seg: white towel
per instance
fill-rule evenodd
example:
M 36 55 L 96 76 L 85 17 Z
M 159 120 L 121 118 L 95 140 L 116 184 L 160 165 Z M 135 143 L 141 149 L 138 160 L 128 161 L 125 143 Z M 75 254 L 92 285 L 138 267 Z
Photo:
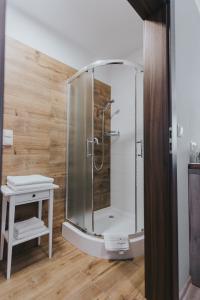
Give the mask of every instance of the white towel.
M 35 217 L 22 221 L 18 222 L 17 221 L 14 225 L 14 231 L 18 236 L 18 234 L 22 234 L 35 229 L 42 228 L 40 227 L 44 225 L 44 222 L 41 220 Z
M 47 177 L 40 175 L 29 175 L 25 176 L 7 176 L 7 182 L 12 185 L 16 186 L 29 185 L 34 184 L 49 183 L 53 183 L 54 181 L 54 179 L 49 177 Z
M 20 234 L 16 234 L 14 231 L 14 238 L 20 240 L 18 239 L 22 239 L 30 237 L 34 235 L 36 235 L 40 233 L 41 233 L 47 229 L 45 225 L 41 225 L 43 226 L 39 226 L 41 227 L 33 230 L 31 230 Z
M 18 192 L 23 191 L 21 192 L 26 191 L 30 191 L 44 189 L 48 189 L 52 187 L 52 183 L 48 183 L 34 184 L 26 185 L 16 186 L 7 182 L 7 186 L 14 191 Z
M 104 234 L 104 237 L 105 247 L 107 251 L 128 251 L 129 249 L 129 239 L 128 235 L 122 234 L 116 234 L 106 233 L 108 234 Z

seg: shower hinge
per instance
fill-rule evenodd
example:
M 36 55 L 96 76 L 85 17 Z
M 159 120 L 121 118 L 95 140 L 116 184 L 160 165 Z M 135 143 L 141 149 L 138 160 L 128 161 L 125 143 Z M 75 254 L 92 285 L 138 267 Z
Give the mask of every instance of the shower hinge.
M 169 127 L 169 154 L 172 154 L 172 127 Z

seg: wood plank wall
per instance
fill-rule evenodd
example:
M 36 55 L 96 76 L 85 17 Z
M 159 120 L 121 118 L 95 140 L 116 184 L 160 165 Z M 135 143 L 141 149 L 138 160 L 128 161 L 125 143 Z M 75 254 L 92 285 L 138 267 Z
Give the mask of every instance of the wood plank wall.
M 111 205 L 110 188 L 110 166 L 111 160 L 110 153 L 111 149 L 110 138 L 108 137 L 104 137 L 104 162 L 102 170 L 98 171 L 94 170 L 94 209 L 95 211 L 100 209 L 105 208 Z M 94 134 L 99 140 L 101 142 L 102 136 L 102 110 L 107 103 L 107 101 L 111 99 L 111 87 L 102 83 L 101 81 L 95 79 L 94 84 Z M 98 145 L 95 145 L 94 151 L 97 167 L 101 166 L 103 151 L 101 143 Z M 105 131 L 108 132 L 111 130 L 111 109 L 109 108 L 105 114 Z
M 61 225 L 65 217 L 65 188 L 66 164 L 66 80 L 74 74 L 76 70 L 41 53 L 21 43 L 10 38 L 6 38 L 5 86 L 4 113 L 4 128 L 10 129 L 14 129 L 14 143 L 13 147 L 4 147 L 3 152 L 3 183 L 6 183 L 6 175 L 12 175 L 41 174 L 55 178 L 55 183 L 59 185 L 60 189 L 55 192 L 54 213 L 54 232 L 60 235 Z M 18 208 L 17 213 L 17 220 L 23 219 L 36 214 L 36 205 L 29 206 Z M 100 91 L 104 92 L 104 83 Z M 46 215 L 46 207 L 43 214 Z

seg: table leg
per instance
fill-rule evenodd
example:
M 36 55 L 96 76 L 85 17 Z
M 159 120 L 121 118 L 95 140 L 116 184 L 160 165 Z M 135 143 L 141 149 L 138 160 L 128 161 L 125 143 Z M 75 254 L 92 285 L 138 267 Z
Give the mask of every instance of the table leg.
M 41 221 L 42 217 L 42 201 L 39 201 L 38 204 L 38 217 Z M 41 242 L 41 237 L 39 237 L 38 240 L 38 246 L 40 246 Z
M 9 206 L 9 217 L 8 234 L 8 247 L 7 264 L 7 279 L 10 279 L 11 269 L 12 256 L 13 238 L 14 223 L 15 215 L 15 200 L 10 197 Z
M 3 258 L 4 244 L 5 237 L 4 239 L 5 229 L 6 223 L 7 207 L 7 202 L 5 197 L 3 197 L 2 208 L 2 217 L 1 232 L 1 239 L 0 254 L 0 260 L 4 259 Z
M 52 256 L 52 238 L 53 222 L 53 195 L 54 191 L 52 190 L 50 190 L 50 198 L 48 202 L 48 220 L 49 236 L 49 258 L 53 257 Z

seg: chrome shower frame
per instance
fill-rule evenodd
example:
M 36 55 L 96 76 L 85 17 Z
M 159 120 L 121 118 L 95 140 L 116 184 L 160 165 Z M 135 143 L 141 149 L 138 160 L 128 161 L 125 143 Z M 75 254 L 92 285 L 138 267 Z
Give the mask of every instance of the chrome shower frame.
M 140 64 L 136 64 L 131 62 L 127 60 L 115 59 L 107 59 L 105 60 L 100 60 L 96 61 L 91 64 L 87 65 L 89 66 L 84 67 L 77 72 L 71 77 L 67 80 L 67 84 L 71 83 L 74 80 L 78 77 L 83 73 L 88 71 L 91 70 L 96 69 L 94 68 L 108 65 L 124 65 L 128 66 L 133 67 L 133 69 L 137 72 L 143 72 L 143 68 Z
M 136 117 L 137 107 L 137 74 L 140 73 L 144 73 L 142 65 L 134 63 L 131 62 L 127 60 L 115 59 L 107 59 L 105 60 L 99 60 L 92 63 L 87 66 L 84 67 L 77 72 L 71 77 L 67 80 L 67 95 L 69 98 L 70 92 L 70 91 L 69 87 L 72 82 L 84 73 L 90 71 L 92 72 L 93 76 L 93 86 L 92 105 L 94 105 L 94 72 L 96 68 L 105 66 L 110 65 L 123 65 L 128 66 L 133 68 L 134 75 L 135 89 L 135 115 Z M 137 134 L 135 134 L 135 232 L 136 234 L 138 229 L 137 220 L 137 155 L 137 145 L 138 143 L 137 138 Z M 68 196 L 67 192 L 66 193 L 66 209 L 65 207 L 66 215 L 66 220 L 71 223 L 71 222 L 68 218 L 67 210 L 68 204 Z M 69 128 L 67 128 L 67 152 L 68 154 L 69 136 Z M 94 219 L 92 215 L 92 222 L 93 232 L 86 232 L 90 234 L 95 235 L 94 228 Z M 67 113 L 67 121 L 69 118 L 69 102 L 68 100 L 67 105 L 68 106 Z M 135 132 L 137 132 L 137 119 L 135 116 Z M 68 168 L 68 159 L 68 155 L 66 155 L 66 168 Z M 66 186 L 66 191 L 68 190 L 68 180 L 66 179 Z M 92 150 L 94 153 L 94 143 L 92 146 Z M 92 170 L 92 183 L 93 181 L 93 168 Z M 83 231 L 86 231 L 82 229 L 78 226 L 76 226 Z M 68 177 L 68 169 L 67 170 L 67 174 L 66 178 Z M 93 197 L 92 200 L 92 206 L 93 206 L 93 202 Z M 92 208 L 93 213 L 94 211 L 93 207 Z

